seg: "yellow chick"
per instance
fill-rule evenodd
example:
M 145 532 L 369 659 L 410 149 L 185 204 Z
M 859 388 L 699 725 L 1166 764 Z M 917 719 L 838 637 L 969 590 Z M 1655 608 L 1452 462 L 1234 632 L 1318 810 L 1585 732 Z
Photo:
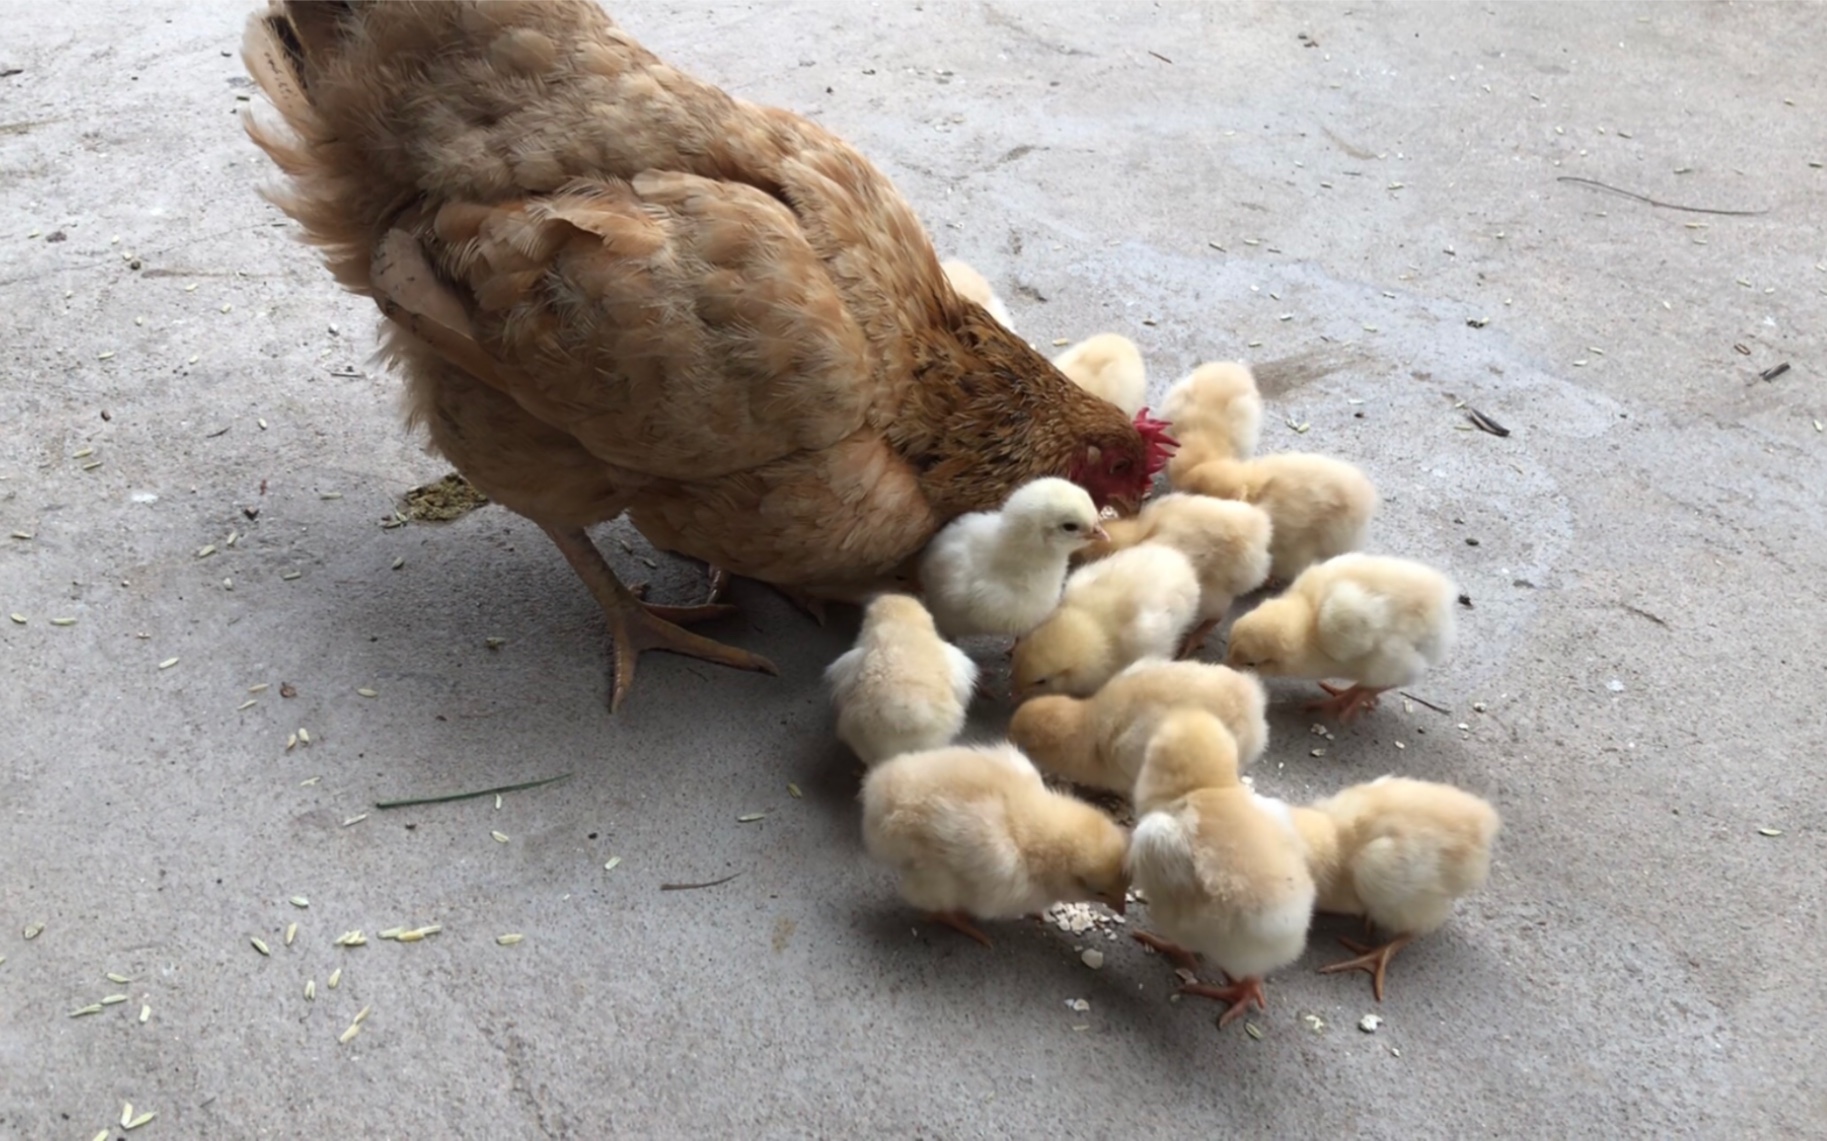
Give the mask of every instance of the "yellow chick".
M 1043 770 L 1078 784 L 1132 795 L 1149 742 L 1167 715 L 1179 708 L 1197 708 L 1218 717 L 1234 737 L 1240 768 L 1253 764 L 1263 752 L 1268 738 L 1263 684 L 1252 675 L 1208 663 L 1144 661 L 1131 665 L 1086 700 L 1057 694 L 1037 697 L 1017 707 L 1009 728 L 1009 738 Z
M 1272 520 L 1270 577 L 1285 583 L 1314 563 L 1358 549 L 1380 502 L 1374 486 L 1361 470 L 1346 461 L 1309 453 L 1277 453 L 1242 461 L 1212 459 L 1174 471 L 1170 460 L 1170 483 L 1176 490 L 1249 503 L 1263 510 Z
M 1321 974 L 1360 969 L 1371 974 L 1374 998 L 1383 1000 L 1387 963 L 1405 944 L 1442 926 L 1456 901 L 1482 887 L 1488 875 L 1492 845 L 1502 823 L 1497 811 L 1483 799 L 1449 785 L 1390 777 L 1351 787 L 1310 807 L 1294 809 L 1294 820 L 1308 848 L 1308 866 L 1318 888 L 1318 911 L 1363 916 L 1395 937 L 1375 949 L 1345 938 L 1340 941 L 1358 956 L 1321 968 Z
M 1016 642 L 1012 657 L 1012 687 L 1019 700 L 1044 692 L 1088 696 L 1128 665 L 1145 658 L 1172 658 L 1198 615 L 1200 588 L 1193 566 L 1184 554 L 1164 546 L 1144 543 L 1075 571 L 1067 581 L 1059 607 L 1043 622 Z
M 856 646 L 839 657 L 825 670 L 837 712 L 836 735 L 868 766 L 900 754 L 937 748 L 951 744 L 963 727 L 979 670 L 969 656 L 940 637 L 929 612 L 913 596 L 887 593 L 867 606 Z
M 990 634 L 1022 635 L 1041 623 L 1059 603 L 1071 556 L 1086 544 L 1107 537 L 1090 494 L 1078 485 L 1060 478 L 1042 478 L 1018 487 L 999 511 L 970 513 L 953 520 L 930 541 L 919 562 L 919 579 L 938 629 L 951 638 Z
M 1088 544 L 1076 557 L 1088 561 L 1146 542 L 1177 549 L 1191 561 L 1200 584 L 1199 622 L 1180 649 L 1181 657 L 1197 653 L 1208 634 L 1226 618 L 1236 598 L 1260 587 L 1268 579 L 1271 563 L 1272 524 L 1266 512 L 1248 504 L 1205 496 L 1172 493 L 1153 500 L 1135 517 L 1106 520 L 1104 526 L 1108 539 Z
M 1176 472 L 1188 470 L 1212 459 L 1243 460 L 1252 457 L 1258 442 L 1263 404 L 1252 371 L 1240 362 L 1211 362 L 1202 365 L 1170 388 L 1163 398 L 1162 412 L 1180 446 L 1167 465 L 1170 480 L 1177 488 Z
M 1129 338 L 1113 333 L 1104 333 L 1090 337 L 1066 349 L 1053 359 L 1053 364 L 1079 387 L 1115 405 L 1132 419 L 1146 404 L 1146 369 L 1140 350 Z
M 1236 745 L 1221 721 L 1204 711 L 1185 709 L 1170 714 L 1149 744 L 1134 793 L 1140 819 L 1132 837 L 1128 864 L 1131 876 L 1148 901 L 1150 923 L 1162 933 L 1136 932 L 1137 939 L 1168 955 L 1186 970 L 1195 970 L 1194 953 L 1202 954 L 1226 974 L 1226 985 L 1189 984 L 1181 991 L 1227 1002 L 1220 1026 L 1242 1015 L 1249 1005 L 1266 1008 L 1261 977 L 1301 955 L 1317 893 L 1304 856 L 1304 846 L 1285 803 L 1255 795 L 1239 779 Z
M 980 272 L 963 260 L 953 259 L 942 263 L 941 268 L 955 292 L 964 298 L 981 306 L 999 323 L 1008 329 L 1013 330 L 1012 318 L 1003 302 Z
M 1096 807 L 1047 788 L 1031 762 L 1010 743 L 980 747 L 958 747 L 901 755 L 873 769 L 862 784 L 863 836 L 869 855 L 899 872 L 902 897 L 931 917 L 989 946 L 989 941 L 971 919 L 1002 919 L 1038 912 L 1056 901 L 1100 901 L 1121 913 L 1128 883 L 1124 867 L 1128 835 Z
M 1284 594 L 1265 602 L 1232 623 L 1226 665 L 1267 675 L 1317 679 L 1330 696 L 1309 706 L 1349 719 L 1374 706 L 1381 691 L 1414 683 L 1428 668 L 1443 662 L 1454 642 L 1456 587 L 1445 575 L 1422 563 L 1385 556 L 1347 554 L 1316 565 L 1301 574 Z M 1354 684 L 1342 689 L 1324 684 L 1327 678 L 1347 678 Z

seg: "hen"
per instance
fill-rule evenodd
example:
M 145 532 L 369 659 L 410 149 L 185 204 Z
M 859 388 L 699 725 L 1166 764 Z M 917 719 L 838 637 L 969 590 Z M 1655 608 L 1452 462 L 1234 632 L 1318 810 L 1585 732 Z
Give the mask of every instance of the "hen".
M 485 494 L 537 523 L 559 547 L 604 610 L 615 642 L 612 707 L 625 697 L 640 651 L 659 648 L 749 669 L 772 669 L 765 659 L 689 634 L 673 622 L 728 613 L 729 607 L 648 607 L 615 576 L 585 529 L 625 513 L 656 546 L 814 598 L 854 599 L 893 576 L 949 518 L 1000 504 L 1015 487 L 1043 475 L 1071 478 L 1104 503 L 1134 510 L 1171 443 L 1145 414 L 1132 420 L 1076 387 L 1026 343 L 952 289 L 915 214 L 885 177 L 843 141 L 802 117 L 737 100 L 660 62 L 590 3 L 376 3 L 369 0 L 280 0 L 251 20 L 243 58 L 283 122 L 246 121 L 250 134 L 291 180 L 275 201 L 301 225 L 343 287 L 374 299 L 385 316 L 382 345 L 408 381 L 412 420 L 428 428 L 432 444 Z

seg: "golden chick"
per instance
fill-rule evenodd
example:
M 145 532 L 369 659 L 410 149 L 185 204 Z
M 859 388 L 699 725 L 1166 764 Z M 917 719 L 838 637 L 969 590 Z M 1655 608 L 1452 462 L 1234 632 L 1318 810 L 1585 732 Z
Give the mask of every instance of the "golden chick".
M 1015 642 L 1011 680 L 1018 700 L 1040 693 L 1062 693 L 1087 697 L 1129 664 L 1147 658 L 1173 658 L 1198 614 L 1200 587 L 1191 562 L 1179 552 L 1165 546 L 1144 543 L 1082 568 L 1068 578 L 1060 605 L 1044 622 Z
M 914 597 L 890 593 L 873 600 L 866 609 L 856 646 L 832 662 L 826 672 L 837 714 L 836 735 L 868 766 L 900 754 L 937 748 L 950 744 L 962 729 L 977 679 L 977 666 L 968 655 L 941 638 L 928 611 Z
M 1146 368 L 1141 352 L 1132 340 L 1119 334 L 1103 332 L 1069 347 L 1053 358 L 1053 365 L 1086 391 L 1111 403 L 1133 418 L 1146 404 Z
M 1099 901 L 1120 912 L 1125 908 L 1127 833 L 1092 805 L 1048 789 L 1032 763 L 1012 744 L 957 747 L 901 755 L 871 770 L 862 787 L 864 842 L 870 855 L 899 873 L 902 897 L 938 921 L 990 946 L 972 919 L 1001 919 L 1036 913 L 1057 901 Z

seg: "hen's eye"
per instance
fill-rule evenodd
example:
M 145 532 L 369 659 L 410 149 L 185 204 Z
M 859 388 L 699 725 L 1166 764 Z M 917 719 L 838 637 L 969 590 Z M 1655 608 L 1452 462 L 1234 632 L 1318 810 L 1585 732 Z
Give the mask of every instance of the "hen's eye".
M 1127 459 L 1120 459 L 1113 463 L 1110 469 L 1113 474 L 1123 475 L 1128 473 L 1132 467 L 1131 461 Z

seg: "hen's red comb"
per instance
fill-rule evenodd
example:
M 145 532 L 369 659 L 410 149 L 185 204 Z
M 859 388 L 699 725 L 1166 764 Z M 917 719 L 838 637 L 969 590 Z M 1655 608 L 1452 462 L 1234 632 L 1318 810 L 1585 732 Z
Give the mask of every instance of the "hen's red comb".
M 1133 424 L 1144 440 L 1146 448 L 1145 461 L 1147 474 L 1153 475 L 1164 467 L 1169 457 L 1179 446 L 1179 442 L 1166 433 L 1172 426 L 1170 422 L 1151 417 L 1147 408 L 1142 408 L 1134 417 Z

